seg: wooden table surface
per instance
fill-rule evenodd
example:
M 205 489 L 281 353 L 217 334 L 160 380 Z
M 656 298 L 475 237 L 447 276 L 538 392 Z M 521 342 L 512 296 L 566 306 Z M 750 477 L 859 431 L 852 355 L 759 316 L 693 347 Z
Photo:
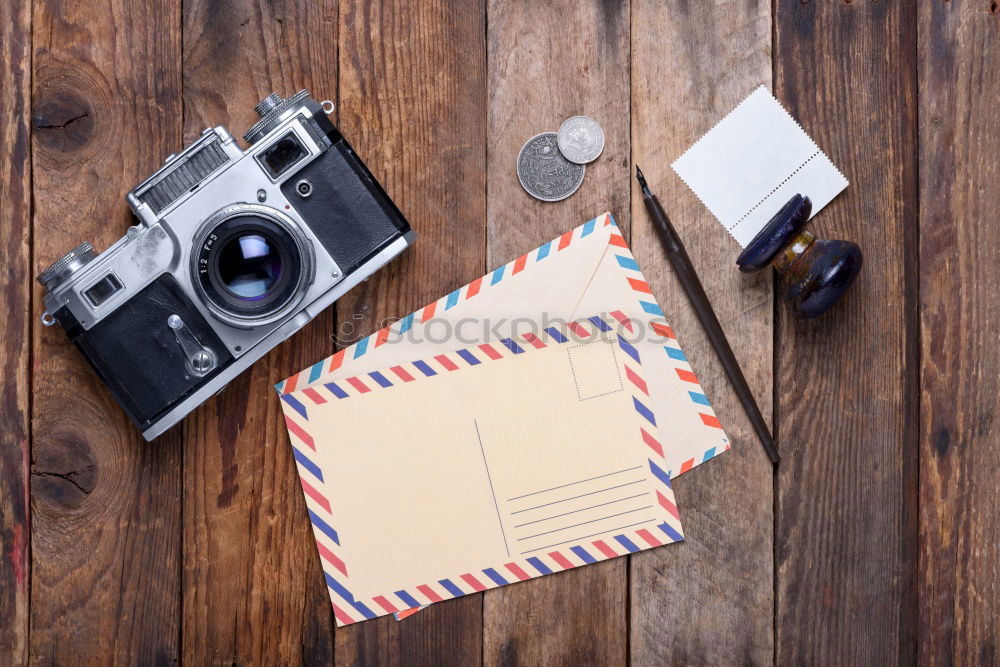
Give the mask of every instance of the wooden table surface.
M 18 0 L 0 3 L 0 226 L 4 320 L 0 461 L 0 663 L 419 664 L 997 664 L 1000 660 L 1000 358 L 995 337 L 1000 326 L 1000 8 L 989 0 L 889 0 L 542 1 L 198 0 Z M 676 481 L 687 542 L 431 606 L 401 623 L 386 617 L 334 631 L 331 610 L 272 383 L 331 353 L 338 323 L 352 321 L 362 336 L 607 209 L 615 214 L 733 441 L 735 449 Z M 336 121 L 418 230 L 419 243 L 151 445 L 142 440 L 59 329 L 41 327 L 37 272 L 82 240 L 106 249 L 131 223 L 123 195 L 205 127 L 221 123 L 241 135 L 259 98 L 305 87 L 337 103 Z M 681 151 L 759 84 L 770 87 L 852 183 L 812 224 L 818 235 L 858 241 L 867 259 L 859 281 L 843 304 L 817 321 L 791 319 L 769 274 L 746 279 L 732 266 L 738 248 L 668 167 Z M 679 228 L 785 458 L 772 470 L 662 254 L 630 173 L 640 163 Z M 515 157 L 524 140 L 577 113 L 599 119 L 608 144 L 576 195 L 559 204 L 529 199 L 515 179 Z

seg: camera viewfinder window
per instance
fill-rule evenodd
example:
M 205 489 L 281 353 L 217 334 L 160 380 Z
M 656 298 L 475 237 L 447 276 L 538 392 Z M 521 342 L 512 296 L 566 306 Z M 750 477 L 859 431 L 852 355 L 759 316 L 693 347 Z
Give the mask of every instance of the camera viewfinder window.
M 272 178 L 276 178 L 306 155 L 307 153 L 293 133 L 288 133 L 261 154 L 260 159 Z
M 122 288 L 120 281 L 112 274 L 108 274 L 95 284 L 86 290 L 85 294 L 94 307 L 99 306 L 116 293 Z

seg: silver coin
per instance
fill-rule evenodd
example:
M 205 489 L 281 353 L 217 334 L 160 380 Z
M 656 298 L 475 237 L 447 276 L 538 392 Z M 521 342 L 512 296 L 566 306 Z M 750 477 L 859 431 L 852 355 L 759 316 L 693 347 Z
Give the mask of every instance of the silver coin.
M 586 116 L 574 116 L 564 121 L 558 132 L 558 146 L 564 157 L 573 162 L 583 164 L 594 161 L 603 151 L 605 140 L 602 128 L 594 119 Z
M 518 177 L 523 188 L 532 196 L 543 201 L 560 201 L 570 196 L 580 187 L 586 170 L 585 166 L 571 162 L 564 157 L 559 150 L 557 142 L 557 132 L 546 132 L 530 138 L 521 149 L 517 162 Z

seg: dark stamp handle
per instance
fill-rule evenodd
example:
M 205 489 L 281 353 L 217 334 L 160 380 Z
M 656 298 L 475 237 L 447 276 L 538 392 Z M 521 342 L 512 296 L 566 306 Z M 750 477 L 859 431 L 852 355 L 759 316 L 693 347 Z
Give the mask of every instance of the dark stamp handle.
M 753 273 L 771 265 L 784 277 L 784 299 L 796 316 L 804 319 L 813 318 L 825 312 L 839 300 L 857 277 L 863 264 L 863 255 L 859 246 L 851 241 L 818 239 L 805 228 L 811 212 L 811 200 L 798 193 L 785 204 L 754 238 L 736 260 L 741 272 Z

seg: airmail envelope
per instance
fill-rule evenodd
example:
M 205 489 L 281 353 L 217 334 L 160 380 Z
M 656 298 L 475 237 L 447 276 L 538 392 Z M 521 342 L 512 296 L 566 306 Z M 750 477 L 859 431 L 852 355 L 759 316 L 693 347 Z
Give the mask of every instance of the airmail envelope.
M 285 380 L 275 388 L 281 394 L 380 369 L 417 358 L 430 358 L 466 345 L 515 336 L 525 331 L 539 332 L 547 322 L 567 322 L 596 313 L 631 319 L 636 329 L 625 334 L 642 355 L 652 405 L 666 431 L 665 454 L 669 475 L 675 476 L 729 449 L 729 442 L 675 336 L 610 213 L 605 213 L 479 278 Z
M 621 334 L 632 322 L 596 316 L 544 330 L 455 350 L 282 394 L 282 403 L 338 625 L 344 625 L 678 541 L 684 538 L 665 463 L 639 351 Z

